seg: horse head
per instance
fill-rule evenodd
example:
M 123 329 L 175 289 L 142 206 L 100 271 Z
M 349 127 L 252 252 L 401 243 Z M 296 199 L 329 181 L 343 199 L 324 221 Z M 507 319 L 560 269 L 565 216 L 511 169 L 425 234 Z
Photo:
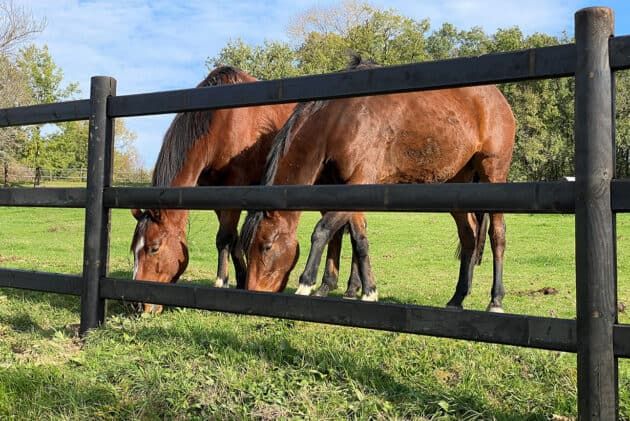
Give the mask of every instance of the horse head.
M 132 209 L 132 215 L 136 218 L 137 223 L 131 246 L 131 251 L 134 255 L 134 261 L 133 280 L 154 281 L 165 283 L 176 282 L 187 267 L 188 261 L 188 251 L 184 229 L 178 221 L 177 211 L 159 210 L 148 210 Z M 163 309 L 161 305 L 150 304 L 144 303 L 141 308 L 144 312 L 160 313 Z
M 242 230 L 241 240 L 247 256 L 248 268 L 246 283 L 246 289 L 255 291 L 278 292 L 283 291 L 287 284 L 290 273 L 295 266 L 299 257 L 299 244 L 297 240 L 296 229 L 292 212 L 275 212 L 259 212 L 248 215 Z

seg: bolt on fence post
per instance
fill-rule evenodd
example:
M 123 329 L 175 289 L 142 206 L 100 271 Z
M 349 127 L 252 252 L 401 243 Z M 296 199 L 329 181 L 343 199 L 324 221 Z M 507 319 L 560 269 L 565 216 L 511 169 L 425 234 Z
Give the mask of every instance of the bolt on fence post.
M 575 31 L 577 58 L 575 77 L 575 133 L 576 207 L 575 211 L 577 319 L 578 412 L 581 420 L 612 420 L 617 418 L 617 369 L 613 346 L 613 328 L 616 318 L 616 281 L 614 223 L 614 215 L 611 209 L 610 185 L 614 174 L 614 152 L 612 139 L 614 126 L 612 111 L 612 74 L 609 61 L 608 44 L 613 33 L 614 21 L 612 9 L 603 7 L 593 7 L 580 10 L 575 14 Z
M 116 80 L 110 77 L 100 76 L 91 77 L 90 112 L 89 129 L 86 203 L 83 272 L 83 284 L 81 300 L 81 313 L 80 334 L 85 334 L 89 329 L 96 328 L 104 322 L 105 312 L 105 300 L 100 298 L 99 285 L 100 278 L 107 275 L 108 266 L 110 219 L 110 210 L 103 207 L 103 189 L 111 184 L 112 176 L 112 163 L 114 132 L 114 119 L 107 117 L 107 97 L 116 95 Z

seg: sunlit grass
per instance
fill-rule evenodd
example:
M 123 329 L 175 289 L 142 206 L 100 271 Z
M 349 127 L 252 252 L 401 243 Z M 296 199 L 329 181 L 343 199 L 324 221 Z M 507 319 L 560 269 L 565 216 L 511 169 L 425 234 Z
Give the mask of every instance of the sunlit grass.
M 336 419 L 340 418 L 459 419 L 548 419 L 554 415 L 576 416 L 576 382 L 575 355 L 399 334 L 182 309 L 169 309 L 158 317 L 132 318 L 119 303 L 111 302 L 106 327 L 93 332 L 83 345 L 77 340 L 78 298 L 5 289 L 0 290 L 0 418 L 38 419 L 43 418 L 167 419 L 176 418 L 264 419 L 287 418 Z M 454 254 L 457 241 L 455 226 L 448 214 L 388 214 L 368 214 L 371 254 L 381 300 L 443 306 L 453 293 L 458 269 Z M 522 314 L 571 318 L 575 316 L 574 225 L 573 216 L 507 215 L 508 244 L 505 263 L 506 311 Z M 0 267 L 81 273 L 84 211 L 0 208 Z M 217 225 L 213 212 L 192 212 L 188 231 L 192 260 L 182 282 L 211 283 L 216 271 L 215 236 Z M 110 270 L 115 277 L 130 277 L 133 262 L 128 250 L 134 221 L 128 211 L 113 211 Z M 630 305 L 630 217 L 618 216 L 619 301 Z M 488 303 L 491 280 L 491 253 L 488 246 L 483 265 L 477 268 L 473 290 L 464 307 L 483 311 Z M 630 362 L 619 362 L 622 415 L 630 419 Z M 311 229 L 319 216 L 311 212 L 303 217 L 300 229 L 302 256 L 297 268 L 303 268 Z M 339 295 L 349 271 L 350 257 L 347 238 L 343 250 Z M 558 292 L 547 296 L 538 291 L 550 286 Z M 623 323 L 630 322 L 627 311 L 619 316 Z M 297 270 L 288 286 L 297 287 Z

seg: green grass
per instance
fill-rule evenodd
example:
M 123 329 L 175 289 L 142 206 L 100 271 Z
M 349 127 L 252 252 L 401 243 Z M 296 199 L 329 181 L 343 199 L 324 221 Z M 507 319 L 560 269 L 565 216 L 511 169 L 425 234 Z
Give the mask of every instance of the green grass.
M 106 327 L 91 333 L 83 345 L 76 337 L 79 305 L 77 298 L 0 288 L 0 419 L 66 419 L 89 418 L 119 419 L 298 418 L 323 419 L 550 419 L 553 415 L 576 416 L 576 377 L 575 356 L 570 354 L 373 331 L 174 308 L 157 317 L 131 317 L 118 302 L 111 302 Z M 386 214 L 368 214 L 372 261 L 382 301 L 388 301 L 443 306 L 452 294 L 459 266 L 453 255 L 457 243 L 455 226 L 448 214 Z M 504 303 L 507 312 L 554 317 L 575 318 L 574 223 L 573 216 L 507 215 L 506 296 Z M 0 266 L 79 274 L 82 260 L 83 211 L 0 208 Z M 182 282 L 212 283 L 216 268 L 214 240 L 217 225 L 213 212 L 192 212 L 189 229 L 191 262 Z M 128 249 L 134 222 L 128 211 L 113 211 L 111 271 L 116 277 L 130 277 L 133 261 Z M 630 216 L 618 216 L 619 300 L 630 307 Z M 484 264 L 476 270 L 473 293 L 465 302 L 465 308 L 483 310 L 488 303 L 491 278 L 491 254 L 488 246 Z M 620 383 L 622 416 L 630 420 L 630 361 L 620 360 Z M 303 267 L 309 236 L 318 214 L 305 214 L 299 231 L 303 253 L 298 268 Z M 341 284 L 345 283 L 350 263 L 347 239 L 342 256 Z M 546 287 L 556 288 L 558 294 L 546 295 L 537 292 Z M 630 323 L 628 311 L 619 315 L 622 323 Z M 297 285 L 297 270 L 290 281 L 291 292 Z

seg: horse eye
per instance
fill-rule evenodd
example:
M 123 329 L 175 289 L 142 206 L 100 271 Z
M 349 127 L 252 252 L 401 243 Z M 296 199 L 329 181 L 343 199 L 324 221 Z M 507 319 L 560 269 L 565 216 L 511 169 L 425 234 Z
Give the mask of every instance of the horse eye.
M 151 254 L 151 255 L 155 254 L 159 251 L 160 245 L 152 245 L 149 249 L 149 254 Z
M 272 247 L 273 243 L 271 242 L 265 242 L 261 247 L 263 252 L 265 252 L 269 251 Z

